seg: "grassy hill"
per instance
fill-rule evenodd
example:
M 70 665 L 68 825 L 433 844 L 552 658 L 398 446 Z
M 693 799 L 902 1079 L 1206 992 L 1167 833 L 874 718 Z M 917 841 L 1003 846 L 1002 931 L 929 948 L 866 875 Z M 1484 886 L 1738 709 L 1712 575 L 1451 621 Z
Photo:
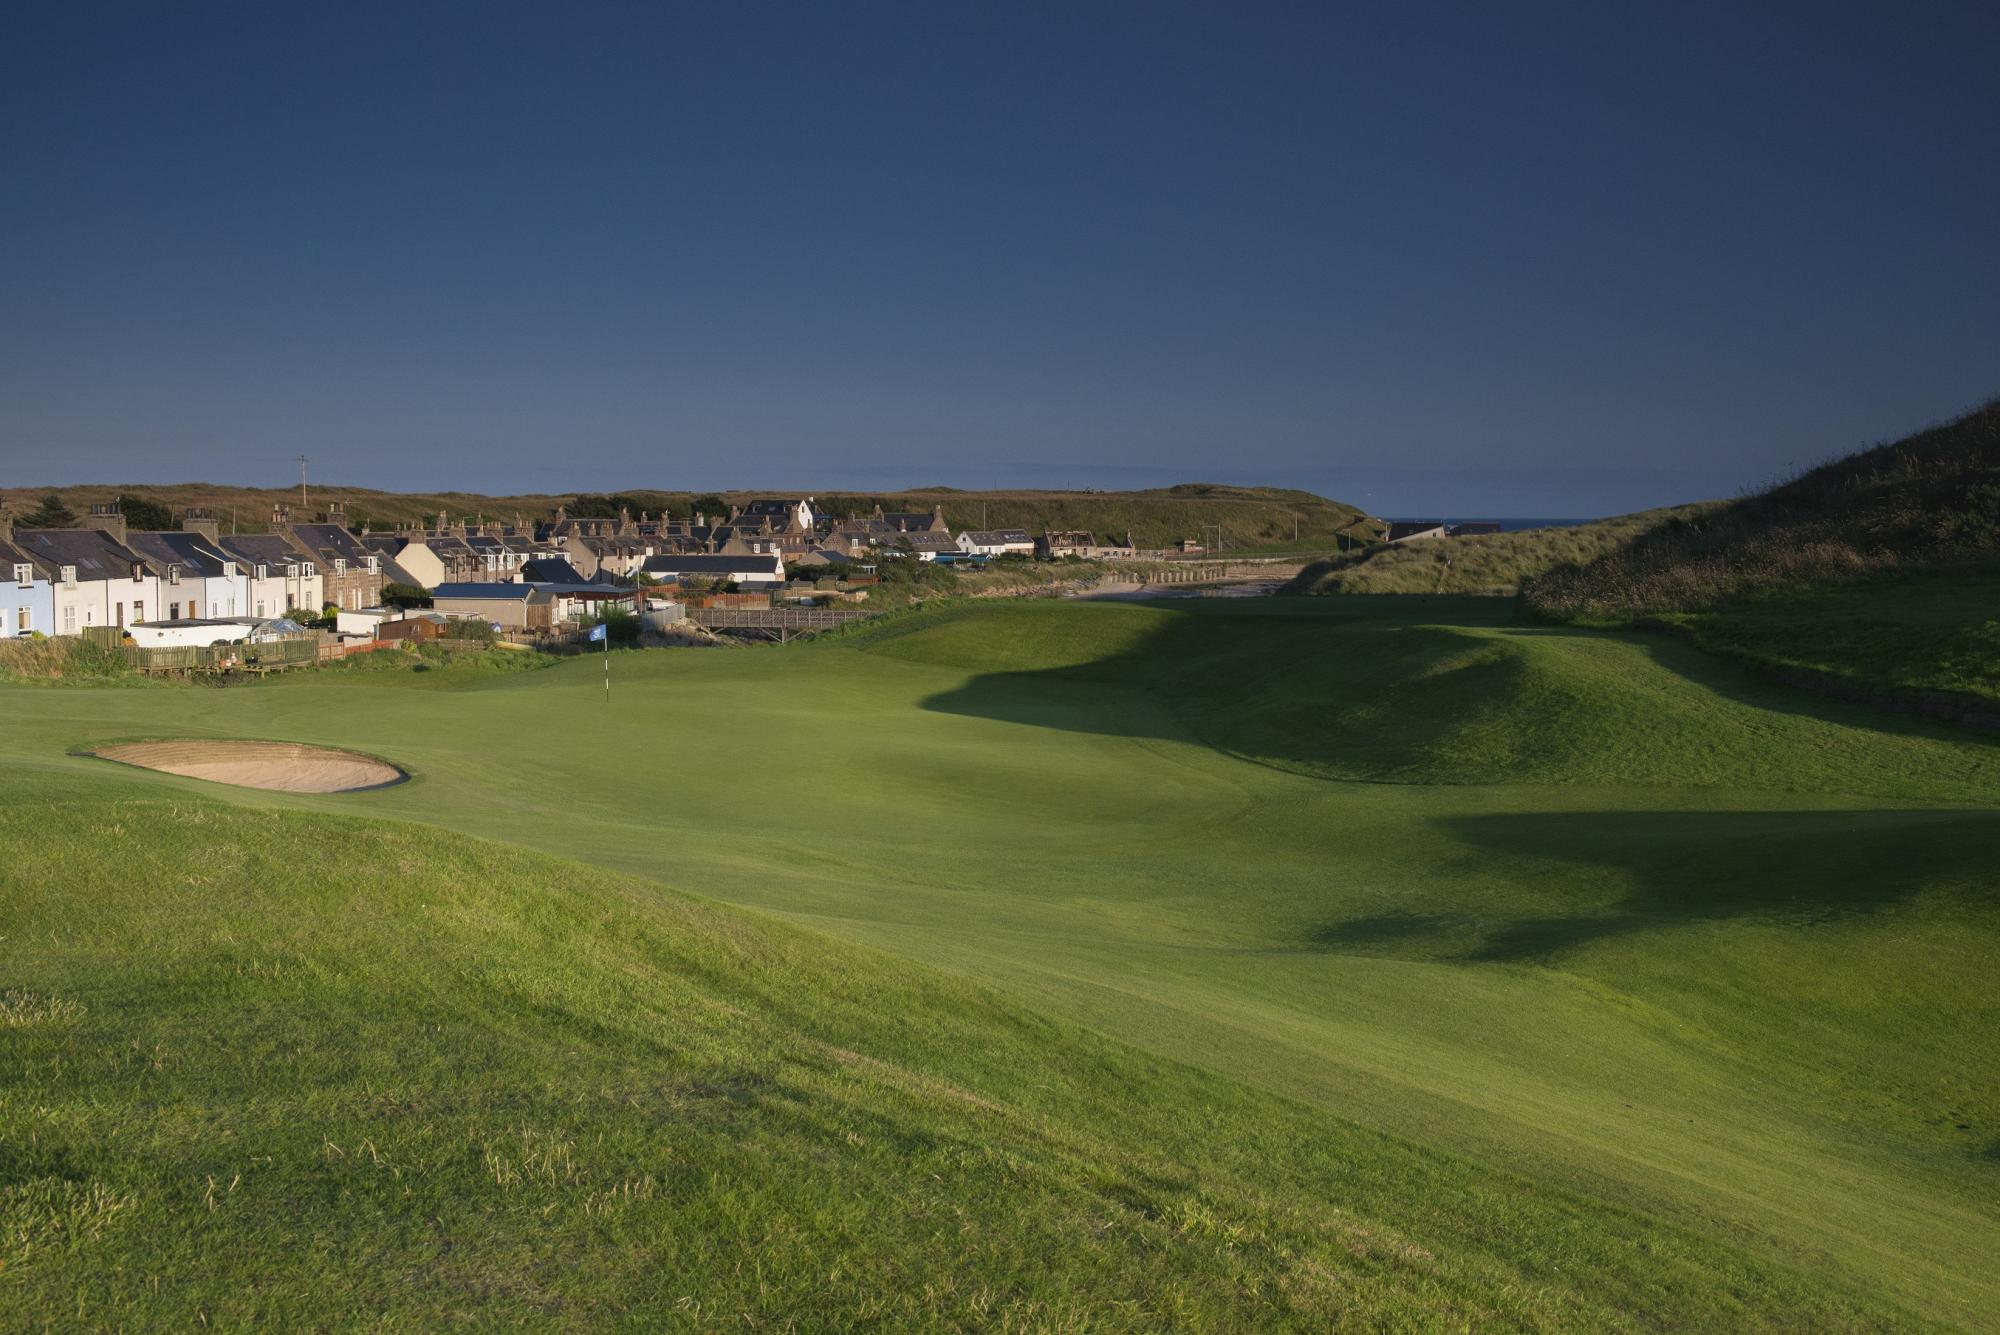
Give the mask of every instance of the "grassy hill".
M 1613 551 L 1634 538 L 1668 521 L 1693 519 L 1714 507 L 1688 504 L 1574 525 L 1394 544 L 1376 543 L 1313 562 L 1281 591 L 1286 594 L 1466 594 L 1513 596 L 1523 581 L 1565 564 L 1581 564 Z
M 926 511 L 941 504 L 952 527 L 1082 528 L 1119 537 L 1130 531 L 1141 546 L 1162 547 L 1184 537 L 1203 540 L 1206 527 L 1220 524 L 1227 547 L 1322 550 L 1379 536 L 1384 526 L 1353 506 L 1296 490 L 1199 484 L 1138 491 L 970 491 L 942 488 L 887 493 L 763 492 L 697 493 L 643 489 L 622 492 L 608 498 L 638 511 L 691 515 L 697 500 L 730 504 L 775 494 L 813 494 L 829 512 L 866 514 L 877 504 L 890 511 Z M 190 507 L 205 507 L 223 517 L 225 531 L 264 532 L 274 503 L 302 512 L 297 488 L 261 489 L 190 483 L 161 486 L 0 487 L 18 517 L 52 492 L 77 513 L 86 513 L 90 504 L 132 495 L 178 512 Z M 468 493 L 395 493 L 357 487 L 315 487 L 309 491 L 311 511 L 333 498 L 345 500 L 354 524 L 365 520 L 380 528 L 437 516 L 531 521 L 548 515 L 559 505 L 577 507 L 576 493 L 493 496 Z
M 2000 576 L 2000 400 L 1950 423 L 1828 463 L 1773 489 L 1697 515 L 1675 518 L 1590 561 L 1552 570 L 1524 587 L 1523 608 L 1542 620 L 1604 625 L 1644 621 L 1673 628 L 1703 645 L 1798 679 L 1910 705 L 2000 702 L 2000 611 L 1991 594 Z
M 0 974 L 0 1191 L 6 1324 L 603 1325 L 1119 1328 L 1984 1328 L 2000 1319 L 2000 1009 L 1990 851 L 2000 836 L 2000 742 L 1791 693 L 1675 641 L 1513 623 L 1498 600 L 1317 598 L 1141 605 L 1039 602 L 923 609 L 826 643 L 722 653 L 614 652 L 608 704 L 595 660 L 435 687 L 392 674 L 215 690 L 0 686 Z M 107 765 L 71 752 L 117 738 L 216 735 L 332 743 L 395 759 L 411 782 L 347 798 L 255 793 Z

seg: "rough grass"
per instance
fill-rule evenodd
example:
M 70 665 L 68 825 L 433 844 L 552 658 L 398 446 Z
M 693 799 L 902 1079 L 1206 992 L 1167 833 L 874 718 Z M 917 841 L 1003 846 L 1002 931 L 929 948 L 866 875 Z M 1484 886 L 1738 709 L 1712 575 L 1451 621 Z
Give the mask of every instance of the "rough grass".
M 364 690 L 327 679 L 200 693 L 0 690 L 0 977 L 18 994 L 75 1008 L 0 1033 L 0 1176 L 130 1201 L 73 1250 L 46 1244 L 0 1284 L 5 1324 L 565 1325 L 1080 1328 L 1986 1328 L 2000 1316 L 2000 1025 L 1994 740 L 1790 693 L 1673 640 L 1511 625 L 1495 599 L 1322 598 L 1154 606 L 1035 601 L 925 609 L 821 643 L 743 654 L 619 653 L 608 703 L 595 660 L 438 691 Z M 337 744 L 396 759 L 412 782 L 346 798 L 249 793 L 73 757 L 90 743 L 166 732 Z
M 1868 1312 L 1795 1276 L 1763 1272 L 1698 1235 L 1649 1223 L 1613 1244 L 1590 1207 L 1469 1162 L 1455 1162 L 1015 1010 L 930 972 L 543 858 L 381 823 L 127 800 L 71 805 L 60 836 L 19 815 L 0 818 L 18 880 L 3 913 L 10 940 L 30 925 L 52 939 L 5 956 L 9 970 L 88 997 L 60 1031 L 18 1038 L 3 1051 L 0 1206 L 9 1313 L 98 1324 L 435 1324 L 487 1318 L 558 1324 L 996 1326 L 1047 1329 L 1597 1324 L 1714 1310 L 1682 1281 L 1585 1292 L 1536 1279 L 1559 1264 L 1609 1271 L 1636 1237 L 1666 1272 L 1740 1271 L 1736 1315 L 1793 1309 L 1841 1324 Z M 1533 1229 L 1547 1252 L 1529 1262 L 1477 1222 L 1503 1207 L 1512 1227 Z
M 1522 582 L 1563 564 L 1588 562 L 1614 550 L 1635 537 L 1669 521 L 1692 519 L 1714 508 L 1706 505 L 1691 505 L 1647 511 L 1578 525 L 1391 544 L 1381 543 L 1313 562 L 1280 592 L 1288 594 L 1466 594 L 1513 597 Z
M 549 654 L 525 649 L 501 648 L 469 642 L 428 641 L 412 649 L 393 648 L 354 654 L 321 664 L 318 668 L 277 674 L 271 680 L 294 686 L 309 681 L 391 684 L 438 689 L 451 688 L 554 666 L 558 659 Z
M 1828 463 L 1777 487 L 1700 515 L 1672 521 L 1587 564 L 1553 570 L 1524 589 L 1524 607 L 1547 620 L 1625 622 L 1640 616 L 1708 611 L 1738 598 L 1993 558 L 2000 550 L 2000 400 L 1959 420 Z
M 1859 694 L 1900 706 L 1971 714 L 1987 712 L 1996 692 L 1994 584 L 2000 573 L 2000 400 L 1957 421 L 1823 465 L 1766 492 L 1696 515 L 1674 519 L 1589 562 L 1558 567 L 1522 586 L 1521 608 L 1533 620 L 1589 625 L 1665 624 L 1708 648 L 1806 685 Z
M 1670 614 L 1659 619 L 1680 628 L 1704 648 L 1765 668 L 1889 699 L 1948 706 L 1953 699 L 2000 704 L 2000 562 L 1873 575 L 1851 582 L 1764 591 L 1699 612 Z
M 0 682 L 19 684 L 53 684 L 66 681 L 102 685 L 133 685 L 143 680 L 115 650 L 77 637 L 40 638 L 14 638 L 0 642 Z

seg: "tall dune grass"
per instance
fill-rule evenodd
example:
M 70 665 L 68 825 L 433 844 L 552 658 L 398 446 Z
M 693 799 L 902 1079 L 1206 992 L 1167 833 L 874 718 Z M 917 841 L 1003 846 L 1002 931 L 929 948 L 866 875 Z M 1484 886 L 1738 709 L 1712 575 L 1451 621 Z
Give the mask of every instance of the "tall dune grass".
M 1696 517 L 1714 507 L 1706 505 L 1691 505 L 1619 516 L 1578 525 L 1444 539 L 1429 539 L 1393 545 L 1383 543 L 1313 563 L 1281 591 L 1288 594 L 1428 594 L 1452 593 L 1513 596 L 1522 581 L 1564 564 L 1581 564 L 1610 553 L 1633 538 L 1664 523 Z

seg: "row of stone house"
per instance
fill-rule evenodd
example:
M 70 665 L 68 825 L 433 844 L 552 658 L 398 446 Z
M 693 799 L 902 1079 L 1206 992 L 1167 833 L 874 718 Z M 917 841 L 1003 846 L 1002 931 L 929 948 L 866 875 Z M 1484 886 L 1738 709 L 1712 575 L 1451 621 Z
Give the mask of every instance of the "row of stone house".
M 580 571 L 593 577 L 606 572 L 623 578 L 644 570 L 659 574 L 658 557 L 780 557 L 791 564 L 809 566 L 862 561 L 876 552 L 903 552 L 927 561 L 964 556 L 1118 557 L 1134 555 L 1129 533 L 1122 543 L 1081 531 L 1044 532 L 1039 538 L 1022 529 L 969 530 L 953 535 L 940 505 L 927 512 L 885 512 L 878 504 L 870 514 L 838 517 L 818 512 L 811 497 L 761 498 L 732 509 L 726 517 L 698 514 L 685 521 L 621 511 L 617 517 L 571 517 L 562 509 L 535 529 L 536 539 L 559 546 Z
M 275 618 L 295 609 L 317 612 L 328 603 L 354 609 L 378 602 L 384 578 L 381 561 L 350 532 L 337 509 L 311 522 L 294 522 L 281 510 L 268 534 L 223 536 L 213 514 L 190 509 L 176 532 L 131 531 L 116 504 L 95 504 L 75 529 L 17 529 L 10 513 L 0 510 L 0 635 L 75 635 L 92 626 L 129 626 L 135 623 L 240 617 Z
M 352 529 L 341 501 L 309 520 L 294 518 L 286 506 L 275 507 L 267 534 L 223 536 L 212 514 L 190 509 L 177 532 L 130 532 L 116 504 L 94 505 L 77 529 L 17 530 L 0 507 L 0 635 L 79 634 L 84 628 L 190 618 L 277 617 L 292 609 L 358 611 L 379 606 L 385 585 L 399 584 L 475 602 L 511 603 L 520 599 L 499 586 L 532 584 L 549 594 L 533 606 L 588 599 L 605 584 L 726 580 L 748 588 L 782 586 L 789 566 L 803 569 L 868 562 L 881 553 L 901 553 L 927 561 L 1019 555 L 1103 557 L 1133 554 L 1131 543 L 1099 542 L 1092 533 L 1006 529 L 951 532 L 941 509 L 835 517 L 817 512 L 812 497 L 760 498 L 721 515 L 573 517 L 561 509 L 540 524 L 451 521 L 445 515 L 385 532 Z

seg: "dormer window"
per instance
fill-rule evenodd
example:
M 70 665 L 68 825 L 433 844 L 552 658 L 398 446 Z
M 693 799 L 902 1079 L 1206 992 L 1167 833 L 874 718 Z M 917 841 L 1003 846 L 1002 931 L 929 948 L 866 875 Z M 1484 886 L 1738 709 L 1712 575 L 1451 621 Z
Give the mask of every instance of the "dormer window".
M 254 578 L 261 581 L 269 578 L 269 567 L 264 564 L 257 564 L 255 568 Z
M 378 573 L 380 569 L 380 562 L 379 557 L 373 556 L 369 556 L 365 558 L 367 570 L 372 573 Z
M 346 574 L 348 561 L 344 558 L 335 558 L 334 565 L 334 573 L 338 575 Z
M 22 563 L 13 565 L 14 583 L 22 585 L 27 585 L 33 583 L 34 571 L 31 564 Z
M 316 572 L 315 564 L 311 562 L 306 562 L 300 568 L 303 576 L 307 578 L 315 577 Z
M 73 589 L 77 587 L 77 568 L 73 565 L 65 565 L 60 568 L 60 575 L 63 586 L 68 589 Z
M 177 584 L 181 582 L 181 567 L 177 564 L 171 564 L 168 568 L 168 578 L 170 584 Z

